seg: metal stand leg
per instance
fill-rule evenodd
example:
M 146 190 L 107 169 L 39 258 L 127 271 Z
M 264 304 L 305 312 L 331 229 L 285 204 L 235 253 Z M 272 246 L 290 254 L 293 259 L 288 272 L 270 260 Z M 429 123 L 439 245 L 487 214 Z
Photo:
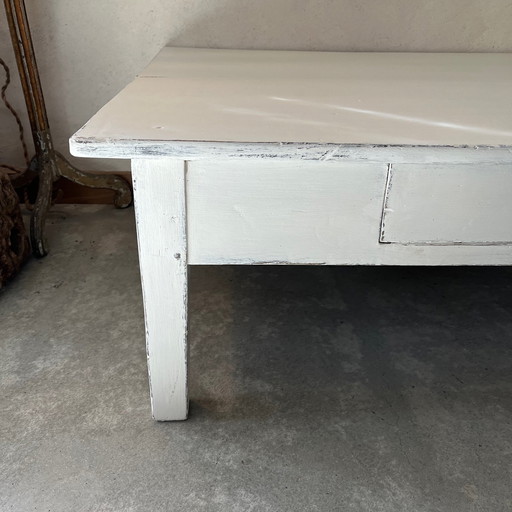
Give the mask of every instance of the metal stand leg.
M 52 193 L 52 187 L 56 173 L 56 168 L 54 160 L 48 160 L 42 163 L 39 174 L 39 184 L 37 196 L 32 213 L 30 223 L 30 238 L 33 255 L 37 257 L 45 257 L 48 253 L 48 248 L 44 230 L 45 226 L 46 217 L 51 205 Z
M 127 182 L 119 176 L 115 175 L 98 175 L 89 173 L 79 170 L 70 164 L 59 152 L 55 152 L 57 159 L 57 168 L 59 176 L 62 176 L 69 180 L 81 185 L 93 188 L 100 188 L 111 189 L 115 191 L 114 204 L 117 208 L 127 208 L 132 202 L 132 194 L 131 189 Z
M 36 170 L 39 174 L 39 189 L 31 220 L 31 242 L 34 255 L 41 258 L 47 254 L 48 250 L 44 235 L 45 218 L 51 205 L 52 185 L 61 176 L 76 183 L 90 187 L 111 189 L 116 192 L 114 203 L 117 208 L 124 208 L 130 205 L 132 200 L 132 194 L 128 183 L 118 176 L 110 175 L 95 175 L 83 172 L 75 168 L 59 153 L 54 150 L 36 61 L 26 12 L 24 0 L 4 0 L 5 10 L 24 94 L 31 126 L 36 154 Z

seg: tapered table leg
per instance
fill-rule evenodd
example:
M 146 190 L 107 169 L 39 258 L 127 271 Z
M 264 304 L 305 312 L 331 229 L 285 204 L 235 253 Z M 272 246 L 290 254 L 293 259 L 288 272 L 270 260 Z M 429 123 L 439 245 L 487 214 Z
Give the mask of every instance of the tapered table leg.
M 185 420 L 188 412 L 187 381 L 187 259 L 184 162 L 167 159 L 132 160 L 132 166 L 140 266 L 144 303 L 148 367 L 153 417 L 157 420 Z

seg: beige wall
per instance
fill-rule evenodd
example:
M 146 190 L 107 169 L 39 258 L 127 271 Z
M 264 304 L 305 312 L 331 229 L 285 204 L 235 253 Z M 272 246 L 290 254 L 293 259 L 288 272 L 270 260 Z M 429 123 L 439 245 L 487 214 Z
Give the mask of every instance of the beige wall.
M 237 48 L 300 49 L 352 51 L 512 51 L 512 1 L 506 0 L 165 0 L 26 0 L 53 134 L 57 148 L 67 154 L 67 138 L 135 76 L 164 45 Z M 3 108 L 0 112 L 0 162 L 21 164 L 15 125 Z M 5 21 L 1 21 L 0 54 L 11 66 L 14 80 L 8 92 L 9 97 L 22 114 L 26 116 Z M 110 161 L 75 161 L 82 168 L 127 170 L 127 163 Z

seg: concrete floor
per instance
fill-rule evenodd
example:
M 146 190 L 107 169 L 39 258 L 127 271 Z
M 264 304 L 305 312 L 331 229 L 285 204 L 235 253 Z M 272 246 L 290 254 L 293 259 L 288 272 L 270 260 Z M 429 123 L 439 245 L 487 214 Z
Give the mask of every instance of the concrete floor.
M 150 417 L 142 310 L 132 209 L 120 212 L 105 206 L 56 206 L 48 221 L 51 255 L 43 260 L 32 260 L 0 296 L 0 511 L 29 511 L 254 511 L 499 512 L 512 510 L 512 270 L 508 268 L 452 268 L 196 267 L 191 270 L 190 323 L 191 365 L 191 416 L 185 423 L 156 423 Z

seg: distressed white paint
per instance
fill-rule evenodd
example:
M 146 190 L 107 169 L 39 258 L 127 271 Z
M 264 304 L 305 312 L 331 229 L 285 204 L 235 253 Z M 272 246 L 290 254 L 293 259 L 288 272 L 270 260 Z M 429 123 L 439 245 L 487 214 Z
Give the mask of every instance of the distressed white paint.
M 512 164 L 486 165 L 453 164 L 449 165 L 403 164 L 393 165 L 390 169 L 382 227 L 381 241 L 399 243 L 450 244 L 458 243 L 471 244 L 489 244 L 512 243 Z
M 512 7 L 510 0 L 486 0 L 485 5 L 478 1 L 458 0 L 388 0 L 379 3 L 374 0 L 278 0 L 144 0 L 33 1 L 26 2 L 55 144 L 58 151 L 66 152 L 69 135 L 75 131 L 139 72 L 166 43 L 176 46 L 230 48 L 289 49 L 340 51 L 461 52 L 512 52 L 512 33 L 510 26 Z M 23 159 L 17 139 L 16 126 L 7 109 L 0 109 L 0 150 L 3 162 L 22 165 Z M 0 34 L 0 54 L 11 67 L 13 83 L 6 93 L 26 121 L 22 91 L 15 72 L 15 62 L 5 21 Z M 128 170 L 127 163 L 111 159 L 100 161 L 88 161 L 88 167 L 95 170 Z
M 423 246 L 380 243 L 380 234 L 388 163 L 359 162 L 212 161 L 194 161 L 187 164 L 187 224 L 189 255 L 189 264 L 240 264 L 421 265 L 449 265 L 512 264 L 512 246 L 495 245 L 479 246 L 448 245 L 444 246 Z M 429 197 L 435 201 L 432 190 L 438 190 L 442 201 L 449 199 L 443 192 L 443 179 L 437 179 L 433 170 L 426 170 L 427 174 L 432 173 L 432 182 L 423 180 L 422 184 Z M 512 219 L 511 210 L 504 199 L 495 207 L 500 227 L 509 232 Z M 463 208 L 473 201 L 474 188 L 469 187 L 459 199 Z M 482 168 L 482 174 L 475 173 L 481 184 L 490 170 L 498 168 L 505 173 L 512 165 Z M 457 229 L 463 219 L 460 215 L 452 220 L 448 215 L 445 219 L 445 229 Z M 428 220 L 423 226 L 418 218 L 418 231 L 428 228 Z M 468 218 L 466 224 L 481 222 L 473 218 Z M 459 166 L 460 172 L 472 166 Z M 420 165 L 417 170 L 421 171 L 429 166 Z M 487 226 L 492 232 L 493 222 Z M 465 177 L 459 174 L 462 183 Z
M 327 263 L 335 261 L 364 261 L 368 250 L 378 241 L 380 220 L 387 169 L 387 165 L 352 162 L 287 162 L 257 161 L 244 162 L 224 161 L 206 162 L 189 162 L 187 172 L 187 205 L 188 211 L 187 228 L 189 244 L 189 262 L 193 264 L 246 262 L 257 263 Z
M 132 158 L 140 256 L 146 318 L 148 355 L 153 411 L 156 420 L 183 419 L 187 416 L 186 362 L 187 264 L 342 264 L 445 265 L 512 264 L 509 230 L 512 211 L 506 199 L 511 196 L 512 140 L 512 104 L 508 98 L 512 82 L 512 55 L 390 55 L 180 50 L 166 49 L 146 72 L 103 109 L 70 140 L 75 155 Z M 434 228 L 423 214 L 427 209 L 436 210 Z M 459 194 L 456 204 L 449 204 L 454 195 Z
M 148 366 L 153 417 L 158 420 L 186 420 L 188 408 L 187 387 L 187 251 L 185 219 L 185 167 L 181 160 L 133 160 L 132 166 L 139 255 L 144 302 Z
M 75 155 L 91 156 L 87 147 L 91 142 L 97 148 L 128 140 L 152 144 L 156 141 L 193 141 L 292 143 L 413 145 L 449 146 L 458 145 L 512 145 L 512 103 L 508 100 L 512 85 L 512 54 L 451 54 L 297 52 L 165 48 L 148 69 L 113 99 L 71 139 Z
M 256 160 L 266 159 L 279 160 L 299 160 L 342 161 L 347 160 L 377 162 L 404 162 L 447 163 L 463 162 L 486 163 L 512 161 L 512 151 L 510 147 L 484 147 L 480 146 L 466 147 L 395 146 L 295 143 L 239 143 L 219 142 L 145 141 L 134 140 L 112 141 L 92 138 L 86 139 L 75 136 L 69 141 L 73 154 L 84 157 L 119 158 L 125 159 L 138 158 L 157 158 L 166 157 L 187 160 L 202 160 L 225 159 Z

